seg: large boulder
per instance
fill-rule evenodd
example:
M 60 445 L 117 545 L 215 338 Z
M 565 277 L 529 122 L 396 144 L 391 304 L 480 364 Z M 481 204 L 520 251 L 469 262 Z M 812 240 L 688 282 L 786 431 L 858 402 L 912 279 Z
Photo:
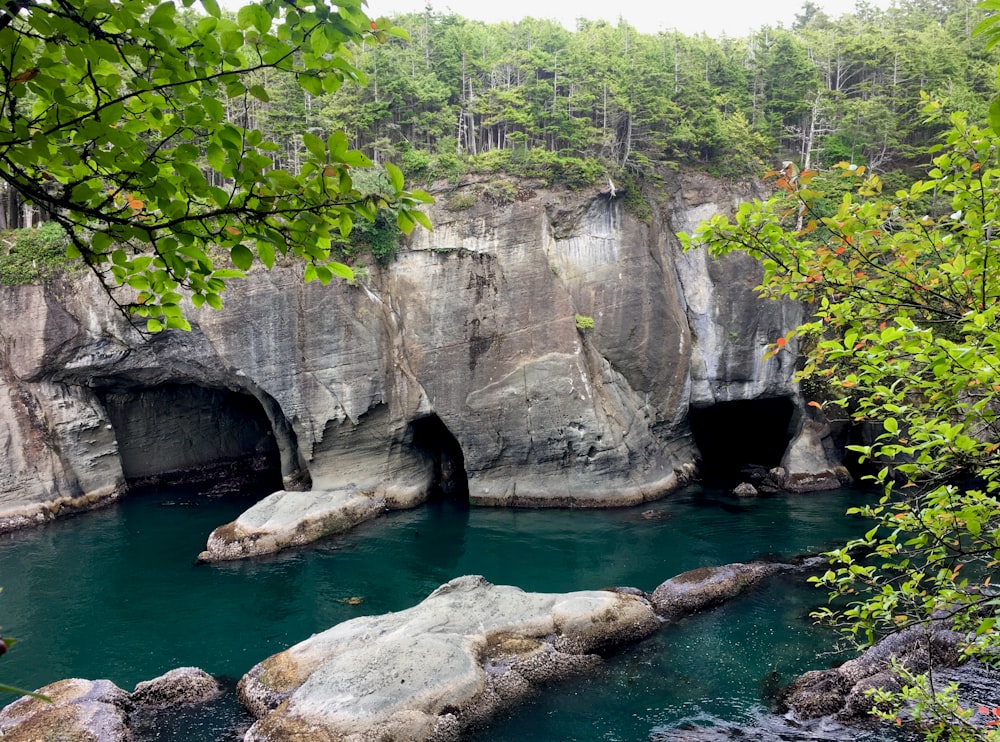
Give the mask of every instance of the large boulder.
M 418 605 L 397 613 L 353 619 L 314 636 L 256 665 L 238 684 L 241 701 L 258 719 L 245 738 L 257 742 L 299 739 L 322 740 L 396 739 L 409 741 L 459 739 L 465 730 L 484 721 L 499 709 L 512 704 L 538 684 L 588 670 L 600 661 L 594 651 L 646 636 L 660 624 L 647 600 L 640 596 L 606 591 L 586 591 L 563 594 L 526 593 L 515 587 L 493 585 L 481 577 L 466 576 L 444 584 Z
M 131 738 L 128 726 L 128 714 L 131 708 L 131 701 L 128 693 L 107 680 L 65 679 L 41 688 L 38 692 L 48 697 L 51 702 L 31 697 L 23 697 L 0 711 L 0 737 L 6 742 L 40 742 L 46 740 L 63 740 L 77 742 L 128 742 Z

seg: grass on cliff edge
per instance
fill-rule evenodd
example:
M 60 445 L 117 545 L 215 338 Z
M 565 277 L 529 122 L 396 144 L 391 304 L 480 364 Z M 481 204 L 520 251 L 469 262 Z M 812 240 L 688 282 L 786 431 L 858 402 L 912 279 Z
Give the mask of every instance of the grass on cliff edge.
M 23 285 L 43 282 L 66 270 L 74 262 L 66 254 L 67 241 L 65 233 L 59 225 L 53 222 L 46 222 L 37 227 L 0 231 L 0 285 Z

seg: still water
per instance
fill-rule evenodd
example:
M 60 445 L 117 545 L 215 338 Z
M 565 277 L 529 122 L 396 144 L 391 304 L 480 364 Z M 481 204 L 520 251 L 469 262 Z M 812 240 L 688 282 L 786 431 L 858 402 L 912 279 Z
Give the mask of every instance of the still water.
M 0 662 L 0 681 L 33 689 L 65 677 L 107 678 L 127 690 L 174 667 L 194 665 L 233 682 L 258 661 L 336 623 L 361 615 L 399 610 L 417 603 L 440 584 L 462 574 L 481 574 L 494 583 L 515 585 L 530 591 L 559 592 L 624 584 L 651 591 L 664 579 L 693 568 L 769 556 L 789 557 L 830 548 L 866 530 L 864 522 L 841 515 L 865 496 L 853 491 L 738 500 L 721 492 L 693 488 L 648 506 L 601 511 L 468 509 L 441 502 L 394 514 L 314 546 L 259 560 L 213 565 L 194 564 L 211 528 L 234 519 L 253 499 L 230 497 L 208 499 L 184 490 L 135 494 L 113 506 L 39 529 L 0 536 L 0 625 L 20 642 Z M 595 676 L 553 687 L 482 732 L 481 741 L 674 739 L 690 725 L 717 728 L 720 737 L 779 740 L 887 739 L 878 729 L 858 733 L 817 727 L 799 728 L 767 713 L 767 695 L 799 672 L 832 664 L 833 635 L 810 624 L 807 613 L 825 597 L 798 577 L 780 577 L 722 607 L 665 627 L 648 640 L 615 654 Z M 147 717 L 138 739 L 207 742 L 230 739 L 232 725 L 247 721 L 231 696 L 186 716 Z

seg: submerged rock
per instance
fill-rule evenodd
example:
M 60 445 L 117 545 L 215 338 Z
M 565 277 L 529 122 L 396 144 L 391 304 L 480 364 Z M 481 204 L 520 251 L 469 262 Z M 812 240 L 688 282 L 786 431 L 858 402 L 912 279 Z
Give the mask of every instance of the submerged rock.
M 641 638 L 655 631 L 659 623 L 649 602 L 640 596 L 602 591 L 585 591 L 562 594 L 527 593 L 515 587 L 493 585 L 480 576 L 465 576 L 444 584 L 418 605 L 396 613 L 354 619 L 338 625 L 259 663 L 240 682 L 238 690 L 242 703 L 259 719 L 245 736 L 248 742 L 300 739 L 321 740 L 346 739 L 453 740 L 532 690 L 536 685 L 592 669 L 600 660 L 595 651 Z
M 0 737 L 6 742 L 40 742 L 46 740 L 64 740 L 76 742 L 126 742 L 131 739 L 127 723 L 128 712 L 131 708 L 131 701 L 128 693 L 107 680 L 64 679 L 41 688 L 38 692 L 50 698 L 52 703 L 31 697 L 23 697 L 0 711 Z
M 766 577 L 791 569 L 790 565 L 760 562 L 734 563 L 721 566 L 699 568 L 678 575 L 664 582 L 656 588 L 651 597 L 654 608 L 659 615 L 671 619 L 694 613 L 723 602 L 741 593 Z

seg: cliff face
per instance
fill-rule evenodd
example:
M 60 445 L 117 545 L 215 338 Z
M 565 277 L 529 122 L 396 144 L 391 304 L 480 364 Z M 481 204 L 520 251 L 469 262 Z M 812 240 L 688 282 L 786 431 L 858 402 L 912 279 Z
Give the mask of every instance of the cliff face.
M 664 495 L 693 474 L 699 453 L 688 424 L 689 407 L 768 398 L 795 398 L 790 358 L 763 363 L 764 345 L 796 324 L 797 307 L 757 301 L 752 292 L 760 274 L 753 261 L 681 253 L 673 232 L 692 229 L 700 219 L 732 206 L 736 196 L 702 176 L 682 176 L 647 224 L 628 213 L 619 194 L 519 188 L 517 201 L 501 207 L 480 202 L 462 211 L 448 211 L 446 192 L 430 214 L 436 230 L 414 234 L 393 265 L 354 285 L 303 284 L 297 271 L 280 267 L 231 284 L 223 312 L 189 310 L 195 331 L 144 338 L 127 325 L 90 279 L 0 290 L 0 442 L 0 512 L 8 528 L 111 497 L 133 484 L 222 467 L 284 489 L 352 490 L 378 498 L 388 507 L 413 505 L 433 487 L 467 489 L 472 502 L 501 505 L 630 504 Z M 576 315 L 593 318 L 593 328 L 578 329 Z M 480 187 L 469 181 L 460 188 L 469 194 Z

